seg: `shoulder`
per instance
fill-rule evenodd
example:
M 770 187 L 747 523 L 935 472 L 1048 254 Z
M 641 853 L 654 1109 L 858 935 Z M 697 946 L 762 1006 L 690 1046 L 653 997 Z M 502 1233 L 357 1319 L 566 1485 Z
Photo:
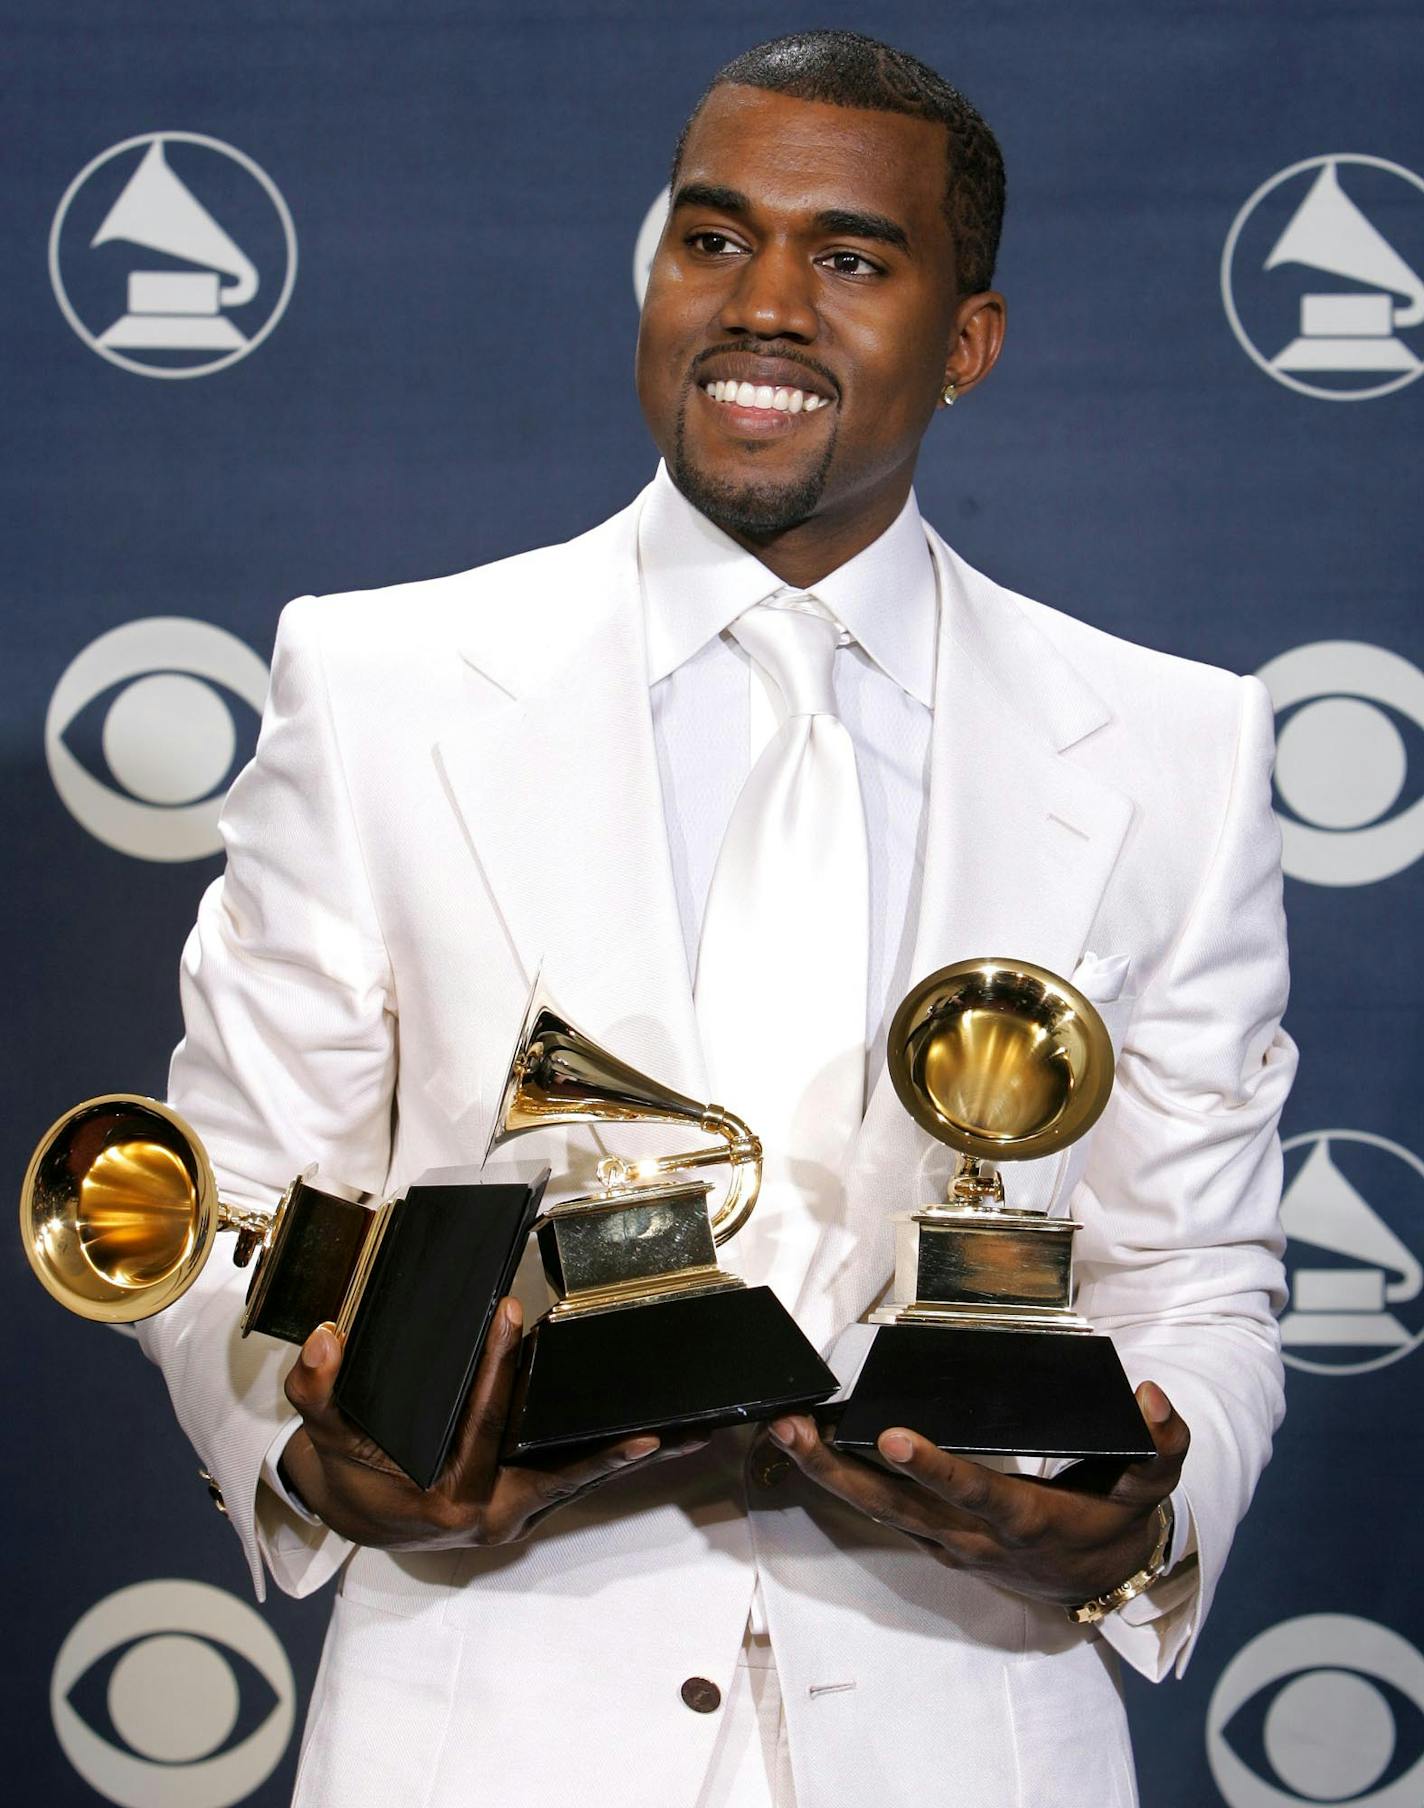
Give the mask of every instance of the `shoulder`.
M 378 669 L 386 661 L 410 664 L 457 649 L 473 631 L 499 631 L 524 637 L 539 631 L 540 616 L 593 568 L 614 560 L 626 537 L 632 507 L 568 541 L 536 548 L 457 573 L 377 588 L 297 597 L 282 610 L 277 629 L 277 659 L 314 655 L 326 669 Z
M 1041 650 L 1049 667 L 1060 661 L 1097 696 L 1119 734 L 1153 747 L 1190 739 L 1209 760 L 1212 750 L 1231 755 L 1244 722 L 1270 721 L 1270 704 L 1261 681 L 1209 663 L 1172 654 L 1100 629 L 1048 604 L 1001 586 L 974 568 L 941 542 L 946 563 L 963 588 L 972 609 L 990 623 L 995 640 Z

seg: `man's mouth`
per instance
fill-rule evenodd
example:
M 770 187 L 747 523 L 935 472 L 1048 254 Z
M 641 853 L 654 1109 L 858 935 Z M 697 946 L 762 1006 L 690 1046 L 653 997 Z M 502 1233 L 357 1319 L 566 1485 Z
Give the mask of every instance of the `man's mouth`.
M 809 413 L 831 404 L 829 398 L 795 387 L 786 387 L 727 380 L 708 382 L 703 385 L 705 394 L 715 402 L 734 405 L 740 409 L 752 409 L 793 415 L 804 412 Z

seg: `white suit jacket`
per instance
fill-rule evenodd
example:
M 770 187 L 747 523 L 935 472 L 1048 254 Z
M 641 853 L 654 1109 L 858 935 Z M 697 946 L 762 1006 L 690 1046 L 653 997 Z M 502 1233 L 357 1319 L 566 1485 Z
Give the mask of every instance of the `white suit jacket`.
M 1171 1610 L 1094 1636 L 1047 1608 L 937 1565 L 925 1552 L 792 1479 L 764 1488 L 716 1450 L 616 1482 L 512 1549 L 408 1556 L 358 1549 L 290 1517 L 257 1482 L 263 1454 L 289 1414 L 281 1391 L 291 1349 L 235 1332 L 244 1280 L 219 1248 L 194 1291 L 145 1329 L 187 1432 L 221 1488 L 261 1593 L 263 1550 L 281 1587 L 303 1595 L 340 1568 L 340 1585 L 304 1747 L 296 1801 L 345 1808 L 541 1799 L 670 1808 L 695 1802 L 719 1722 L 682 1704 L 681 1682 L 700 1675 L 728 1690 L 758 1571 L 781 1679 L 799 1808 L 908 1801 L 1006 1808 L 1135 1800 L 1112 1645 L 1150 1676 L 1186 1660 L 1283 1409 L 1273 1305 L 1280 1303 L 1278 1112 L 1292 1075 L 1277 837 L 1269 805 L 1270 707 L 1260 684 L 1128 645 L 995 586 L 931 537 L 943 602 L 917 974 L 975 954 L 1022 957 L 1071 975 L 1086 951 L 1127 958 L 1127 987 L 1099 1004 L 1120 1054 L 1114 1097 L 1092 1135 L 1066 1155 L 1009 1173 L 1016 1200 L 1067 1203 L 1079 1220 L 1080 1307 L 1115 1340 L 1130 1375 L 1162 1383 L 1194 1433 L 1185 1479 L 1199 1555 Z M 183 960 L 186 1035 L 175 1056 L 170 1097 L 207 1144 L 226 1195 L 268 1204 L 307 1163 L 380 1194 L 483 1151 L 532 973 L 540 966 L 564 1011 L 611 1049 L 696 1098 L 706 1092 L 652 740 L 636 554 L 637 504 L 579 539 L 439 581 L 291 604 L 281 622 L 260 746 L 225 808 L 228 872 L 208 893 Z M 797 1311 L 813 1340 L 828 1348 L 886 1289 L 893 1259 L 888 1213 L 940 1194 L 952 1156 L 917 1129 L 881 1081 L 850 1159 L 845 1222 L 823 1233 Z M 552 1163 L 555 1190 L 583 1189 L 600 1149 L 578 1128 L 513 1143 L 503 1167 L 523 1174 Z M 543 1308 L 542 1286 L 526 1263 L 527 1311 Z

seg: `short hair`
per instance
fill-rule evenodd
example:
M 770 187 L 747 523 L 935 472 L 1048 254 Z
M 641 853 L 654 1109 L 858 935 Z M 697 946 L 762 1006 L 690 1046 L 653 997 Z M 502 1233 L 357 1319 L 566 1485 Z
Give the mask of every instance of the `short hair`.
M 923 61 L 864 34 L 842 30 L 817 30 L 782 36 L 756 46 L 728 62 L 714 75 L 682 129 L 673 159 L 673 189 L 691 128 L 715 88 L 742 84 L 810 101 L 896 113 L 943 124 L 948 135 L 947 184 L 943 207 L 955 249 L 961 294 L 977 293 L 990 287 L 998 250 L 1005 199 L 1003 156 L 994 134 L 970 102 Z

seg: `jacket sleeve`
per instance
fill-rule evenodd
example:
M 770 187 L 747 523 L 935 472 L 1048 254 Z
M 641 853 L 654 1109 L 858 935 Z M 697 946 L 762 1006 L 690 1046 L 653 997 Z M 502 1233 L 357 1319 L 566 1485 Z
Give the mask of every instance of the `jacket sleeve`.
M 1264 687 L 1248 678 L 1241 683 L 1236 758 L 1216 843 L 1191 909 L 1136 1004 L 1109 1109 L 1097 1131 L 1072 1211 L 1085 1225 L 1078 1239 L 1081 1311 L 1112 1336 L 1133 1384 L 1149 1378 L 1161 1384 L 1191 1429 L 1191 1445 L 1176 1503 L 1187 1508 L 1195 1550 L 1156 1590 L 1103 1621 L 1102 1633 L 1133 1666 L 1153 1680 L 1184 1668 L 1209 1608 L 1236 1526 L 1248 1506 L 1285 1408 L 1276 1314 L 1283 1302 L 1279 1115 L 1295 1072 L 1296 1049 L 1280 1027 L 1288 983 L 1279 832 L 1271 807 L 1272 715 Z
M 321 629 L 335 606 L 304 597 L 284 610 L 277 633 L 270 693 L 254 758 L 231 789 L 223 817 L 227 870 L 206 892 L 183 956 L 180 984 L 185 1031 L 172 1060 L 169 1101 L 193 1126 L 208 1152 L 222 1197 L 271 1209 L 292 1178 L 316 1163 L 323 1174 L 378 1194 L 387 1178 L 396 1058 L 394 989 L 334 733 L 321 654 Z M 200 1279 L 182 1299 L 140 1329 L 144 1351 L 162 1367 L 178 1418 L 220 1491 L 261 1597 L 263 1556 L 282 1589 L 305 1595 L 333 1573 L 351 1548 L 333 1534 L 294 1515 L 260 1480 L 263 1459 L 293 1418 L 281 1386 L 295 1352 L 266 1336 L 239 1337 L 238 1322 L 248 1277 L 230 1263 L 231 1237 L 222 1235 Z

